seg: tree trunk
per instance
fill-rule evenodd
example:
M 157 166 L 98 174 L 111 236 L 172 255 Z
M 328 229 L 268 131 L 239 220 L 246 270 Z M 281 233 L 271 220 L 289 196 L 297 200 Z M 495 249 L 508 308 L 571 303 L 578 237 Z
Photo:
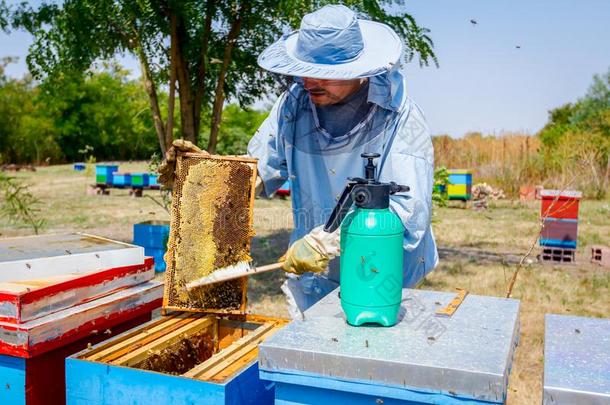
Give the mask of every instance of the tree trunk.
M 194 107 L 194 100 L 190 78 L 188 65 L 185 61 L 183 56 L 182 47 L 183 42 L 182 38 L 187 38 L 187 34 L 182 19 L 175 18 L 176 24 L 172 25 L 171 39 L 176 45 L 174 54 L 175 58 L 175 63 L 174 63 L 176 75 L 178 82 L 178 88 L 180 107 L 181 129 L 182 138 L 196 144 L 197 140 L 197 126 L 195 122 Z
M 197 126 L 197 131 L 199 131 L 200 126 L 202 101 L 205 90 L 205 80 L 207 72 L 207 56 L 209 40 L 211 30 L 211 26 L 216 6 L 214 1 L 211 0 L 207 2 L 206 9 L 206 17 L 204 29 L 201 40 L 201 57 L 199 63 L 196 80 L 195 89 L 194 113 Z
M 227 40 L 224 53 L 222 66 L 219 75 L 216 87 L 215 96 L 212 113 L 212 119 L 210 131 L 210 135 L 207 150 L 211 153 L 215 153 L 217 144 L 218 133 L 221 120 L 223 107 L 225 98 L 224 93 L 224 85 L 228 68 L 231 61 L 232 51 L 239 35 L 243 19 L 242 16 L 245 11 L 246 5 L 243 4 L 231 26 L 231 28 L 227 36 Z
M 155 84 L 151 77 L 149 65 L 142 49 L 138 47 L 138 53 L 144 81 L 144 86 L 147 93 L 148 94 L 151 107 L 155 129 L 157 134 L 162 154 L 164 157 L 167 150 L 166 143 L 166 138 L 165 127 L 162 118 L 159 106 L 157 92 Z
M 165 135 L 165 140 L 166 148 L 170 149 L 173 139 L 174 108 L 175 106 L 175 93 L 176 71 L 176 41 L 174 36 L 171 36 L 170 53 L 170 78 L 169 85 L 168 106 L 167 123 Z M 170 22 L 173 33 L 176 23 L 176 17 L 172 14 L 170 18 Z

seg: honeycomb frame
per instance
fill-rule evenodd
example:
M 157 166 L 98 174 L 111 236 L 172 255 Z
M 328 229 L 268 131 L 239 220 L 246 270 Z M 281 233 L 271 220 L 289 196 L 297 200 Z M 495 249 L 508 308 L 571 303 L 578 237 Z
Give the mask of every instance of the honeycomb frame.
M 186 290 L 185 283 L 191 281 L 194 275 L 198 277 L 207 275 L 217 269 L 245 260 L 251 260 L 249 255 L 252 235 L 254 237 L 253 222 L 253 210 L 257 172 L 256 159 L 246 157 L 209 155 L 194 153 L 178 153 L 176 160 L 175 179 L 172 194 L 171 218 L 167 252 L 165 256 L 166 266 L 162 314 L 168 314 L 171 310 L 220 314 L 244 314 L 246 309 L 247 289 L 247 277 L 232 280 L 196 289 L 197 291 Z M 230 243 L 220 246 L 228 246 L 228 254 L 223 254 L 216 244 L 222 237 L 231 239 Z M 193 210 L 201 215 L 196 216 L 196 220 L 182 214 Z M 225 210 L 218 207 L 222 203 L 228 205 L 231 215 Z M 190 236 L 183 240 L 187 242 L 182 247 L 183 237 L 190 232 Z M 200 244 L 202 249 L 195 249 L 193 244 Z M 185 193 L 190 197 L 181 201 Z M 222 297 L 219 305 L 217 297 Z M 229 300 L 223 303 L 222 299 Z

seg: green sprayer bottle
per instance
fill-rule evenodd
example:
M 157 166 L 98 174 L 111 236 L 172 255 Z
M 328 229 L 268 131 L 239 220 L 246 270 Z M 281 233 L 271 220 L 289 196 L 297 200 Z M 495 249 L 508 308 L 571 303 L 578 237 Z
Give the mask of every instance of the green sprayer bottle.
M 399 217 L 389 209 L 389 196 L 394 193 L 409 191 L 409 187 L 390 183 L 381 183 L 375 180 L 375 170 L 374 159 L 381 155 L 374 153 L 363 153 L 362 157 L 368 160 L 365 166 L 365 178 L 350 178 L 337 204 L 325 226 L 326 232 L 331 232 L 341 225 L 340 288 L 341 303 L 349 325 L 358 326 L 367 323 L 373 323 L 389 326 L 396 324 L 401 301 L 403 278 L 403 241 L 404 227 Z M 355 209 L 350 211 L 353 204 Z

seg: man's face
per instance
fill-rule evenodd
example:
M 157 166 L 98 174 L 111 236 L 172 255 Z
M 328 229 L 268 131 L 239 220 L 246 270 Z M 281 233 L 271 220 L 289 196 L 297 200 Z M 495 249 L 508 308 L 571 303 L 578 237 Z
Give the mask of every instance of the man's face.
M 302 78 L 305 90 L 307 90 L 313 103 L 319 106 L 331 105 L 339 102 L 357 91 L 360 87 L 362 83 L 362 79 L 341 80 L 329 80 L 309 78 Z

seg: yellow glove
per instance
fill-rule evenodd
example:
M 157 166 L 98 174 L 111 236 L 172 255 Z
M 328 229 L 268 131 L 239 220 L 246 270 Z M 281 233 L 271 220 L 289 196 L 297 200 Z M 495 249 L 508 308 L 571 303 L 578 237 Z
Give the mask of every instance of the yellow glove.
M 304 237 L 294 242 L 280 261 L 284 260 L 283 269 L 287 272 L 298 274 L 302 274 L 306 272 L 311 272 L 318 273 L 323 271 L 328 267 L 329 260 L 339 255 L 340 233 L 340 228 L 332 233 L 325 232 L 322 225 L 315 228 L 308 234 Z
M 165 159 L 159 167 L 158 170 L 159 175 L 158 182 L 160 184 L 167 188 L 172 188 L 175 178 L 175 174 L 176 156 L 178 152 L 183 153 L 200 153 L 209 155 L 209 153 L 199 148 L 191 142 L 181 139 L 173 140 L 172 146 L 166 151 Z

